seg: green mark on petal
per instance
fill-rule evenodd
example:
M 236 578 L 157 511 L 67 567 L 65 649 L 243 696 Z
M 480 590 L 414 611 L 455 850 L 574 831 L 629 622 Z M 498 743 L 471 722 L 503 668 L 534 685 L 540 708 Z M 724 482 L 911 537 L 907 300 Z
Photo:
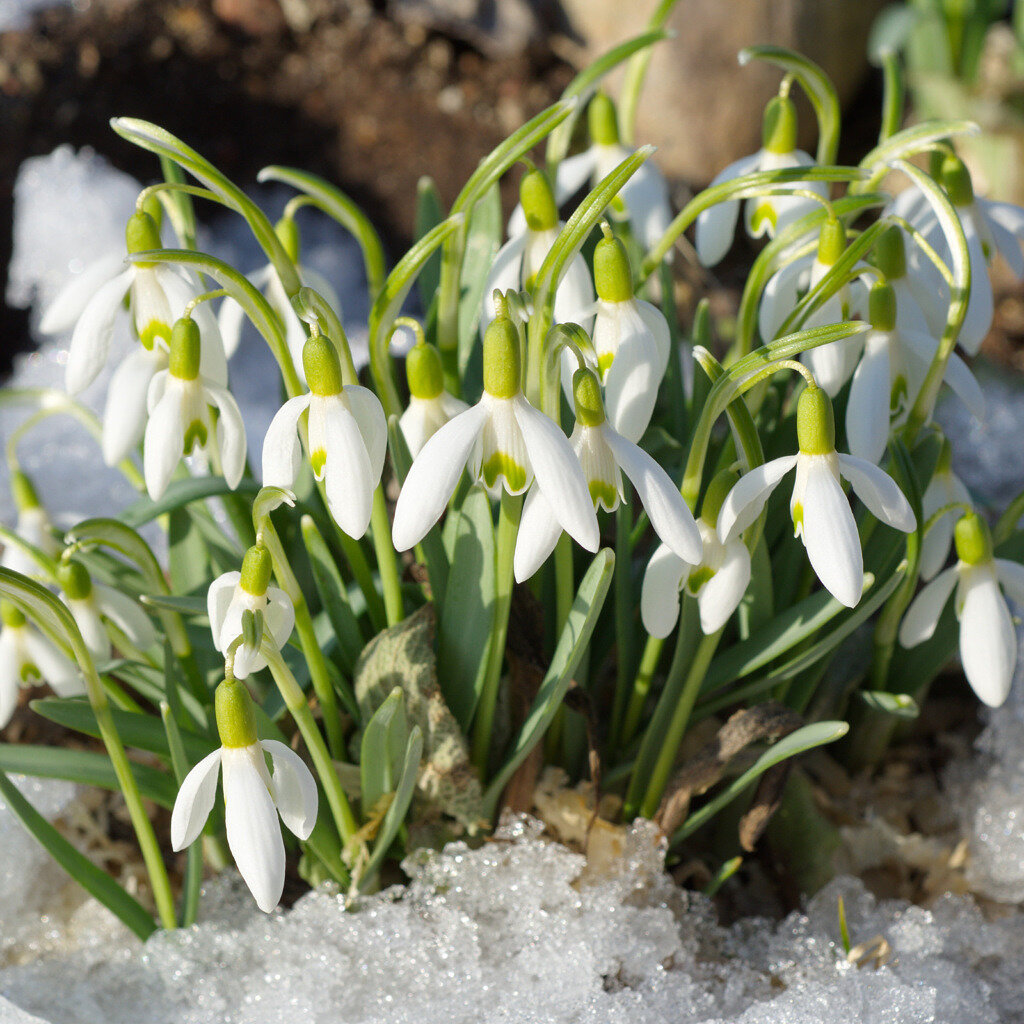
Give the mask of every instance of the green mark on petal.
M 607 511 L 612 511 L 618 506 L 619 496 L 615 487 L 607 481 L 597 479 L 593 479 L 588 482 L 589 491 L 595 508 L 601 503 Z
M 161 340 L 169 347 L 172 333 L 172 328 L 164 322 L 157 320 L 151 320 L 144 328 L 140 334 L 139 339 L 142 345 L 149 351 L 153 351 L 155 345 L 157 340 Z
M 777 220 L 776 212 L 770 203 L 761 203 L 755 208 L 751 218 L 751 230 L 755 235 L 762 233 L 766 228 L 771 234 L 775 231 Z
M 190 455 L 193 449 L 198 444 L 201 448 L 206 445 L 208 438 L 208 434 L 205 424 L 198 420 L 194 420 L 185 431 L 183 445 L 183 455 Z
M 507 454 L 500 452 L 494 452 L 482 467 L 482 475 L 487 487 L 496 487 L 499 478 L 504 477 L 506 489 L 512 493 L 518 493 L 525 488 L 527 481 L 527 475 L 526 470 Z
M 325 467 L 326 459 L 326 453 L 324 449 L 320 448 L 313 451 L 310 457 L 311 466 L 317 479 L 321 478 Z
M 696 594 L 716 573 L 707 566 L 699 566 L 689 576 L 687 582 L 687 586 L 691 594 Z
M 607 352 L 598 355 L 598 368 L 600 376 L 603 382 L 613 363 L 615 357 L 614 353 Z

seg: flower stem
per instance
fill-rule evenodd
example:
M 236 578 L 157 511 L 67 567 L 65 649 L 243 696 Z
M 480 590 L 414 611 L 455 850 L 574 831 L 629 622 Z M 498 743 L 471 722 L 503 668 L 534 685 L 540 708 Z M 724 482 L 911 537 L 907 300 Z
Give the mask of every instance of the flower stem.
M 385 611 L 388 626 L 392 626 L 404 619 L 404 610 L 401 589 L 400 575 L 395 551 L 391 541 L 391 525 L 389 520 L 382 486 L 378 485 L 373 498 L 371 529 L 383 591 Z
M 616 533 L 614 582 L 615 594 L 615 615 L 617 648 L 616 671 L 616 685 L 611 726 L 613 745 L 617 742 L 627 703 L 634 659 L 632 616 L 633 615 L 631 522 L 630 509 L 621 502 L 615 512 Z
M 629 699 L 621 729 L 615 729 L 619 719 L 617 715 L 612 724 L 613 732 L 617 746 L 628 745 L 638 729 L 641 714 L 649 692 L 652 680 L 664 646 L 664 639 L 648 636 L 640 664 Z
M 522 497 L 510 495 L 502 490 L 497 530 L 496 567 L 494 618 L 488 659 L 473 730 L 472 759 L 482 778 L 486 776 L 487 765 L 494 717 L 505 650 L 513 584 L 513 558 L 522 510 Z

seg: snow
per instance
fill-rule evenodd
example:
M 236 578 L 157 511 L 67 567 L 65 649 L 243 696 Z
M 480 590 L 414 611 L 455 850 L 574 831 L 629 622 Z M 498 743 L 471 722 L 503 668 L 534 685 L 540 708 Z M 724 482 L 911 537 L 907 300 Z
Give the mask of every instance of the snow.
M 78 10 L 88 6 L 89 0 L 0 0 L 0 31 L 21 30 L 28 28 L 31 22 L 32 15 L 36 12 L 47 8 L 74 5 Z

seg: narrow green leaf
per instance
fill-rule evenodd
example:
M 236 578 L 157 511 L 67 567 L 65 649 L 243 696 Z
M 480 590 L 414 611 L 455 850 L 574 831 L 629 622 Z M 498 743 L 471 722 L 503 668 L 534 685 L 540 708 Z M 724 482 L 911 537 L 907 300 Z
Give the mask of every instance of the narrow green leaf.
M 938 142 L 961 135 L 977 135 L 980 131 L 979 125 L 971 121 L 951 119 L 945 120 L 927 120 L 907 128 L 897 133 L 870 151 L 860 162 L 860 166 L 873 170 L 880 170 L 886 165 L 896 160 L 906 158 L 929 147 Z
M 109 876 L 90 861 L 41 816 L 4 773 L 0 770 L 0 796 L 26 829 L 51 855 L 69 875 L 113 913 L 143 941 L 157 929 L 156 923 L 142 906 Z
M 918 705 L 914 698 L 907 694 L 898 694 L 885 691 L 869 691 L 861 690 L 857 692 L 857 697 L 873 710 L 904 719 L 912 720 L 918 717 L 920 710 Z
M 415 215 L 415 237 L 418 241 L 444 220 L 444 211 L 440 194 L 432 178 L 424 176 L 419 179 L 417 186 L 417 199 Z M 440 281 L 440 256 L 436 252 L 429 259 L 420 273 L 418 280 L 421 302 L 424 309 L 428 310 L 436 295 Z
M 145 606 L 153 608 L 161 608 L 191 617 L 205 618 L 207 614 L 207 603 L 205 597 L 196 595 L 178 596 L 159 594 L 142 594 L 139 601 Z
M 120 520 L 124 525 L 137 529 L 171 511 L 208 498 L 223 496 L 231 491 L 223 477 L 193 477 L 186 479 L 172 481 L 159 501 L 155 502 L 146 497 L 141 498 L 120 515 Z M 243 481 L 235 493 L 246 495 L 255 495 L 259 489 L 255 481 Z
M 364 820 L 382 796 L 395 790 L 401 773 L 409 735 L 404 695 L 402 687 L 395 687 L 384 702 L 371 717 L 364 731 L 360 747 L 361 802 Z
M 459 345 L 458 362 L 460 378 L 464 375 L 477 341 L 479 322 L 485 297 L 484 292 L 493 261 L 501 245 L 504 233 L 500 192 L 495 182 L 473 207 L 470 216 L 461 272 L 459 310 Z

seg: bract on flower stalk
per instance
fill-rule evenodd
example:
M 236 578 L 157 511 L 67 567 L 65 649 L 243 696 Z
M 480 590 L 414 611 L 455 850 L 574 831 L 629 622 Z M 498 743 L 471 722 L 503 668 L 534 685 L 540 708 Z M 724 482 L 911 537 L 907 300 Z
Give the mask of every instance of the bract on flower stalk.
M 787 95 L 777 95 L 766 105 L 763 121 L 763 144 L 760 150 L 727 166 L 710 182 L 712 187 L 755 172 L 814 165 L 814 158 L 796 147 L 797 131 L 797 115 L 795 106 Z M 789 195 L 766 195 L 746 200 L 744 207 L 744 224 L 749 237 L 758 238 L 766 234 L 771 237 L 813 210 L 817 203 L 810 197 Z M 734 200 L 717 204 L 699 214 L 696 224 L 696 250 L 704 266 L 713 266 L 722 260 L 731 247 L 741 202 Z M 826 186 L 820 182 L 796 182 L 791 187 L 813 192 L 827 198 Z
M 1008 560 L 994 557 L 991 537 L 987 526 L 977 513 L 969 512 L 959 519 L 953 532 L 958 561 L 956 565 L 940 573 L 921 590 L 909 607 L 899 630 L 899 641 L 903 647 L 913 647 L 927 640 L 933 635 L 947 600 L 956 588 L 955 611 L 960 624 L 959 649 L 965 675 L 976 694 L 988 706 L 997 707 L 1004 703 L 1009 693 L 1017 657 L 1017 638 L 1004 594 L 1024 605 L 1024 566 Z
M 318 803 L 316 783 L 301 757 L 280 741 L 258 739 L 252 701 L 242 682 L 227 678 L 217 687 L 215 705 L 221 747 L 199 761 L 184 778 L 174 805 L 171 822 L 172 848 L 178 852 L 197 840 L 214 805 L 219 769 L 223 769 L 225 820 L 229 848 L 239 870 L 260 909 L 269 914 L 280 901 L 285 876 L 285 853 L 278 816 L 299 839 L 308 838 L 316 822 Z M 273 772 L 267 771 L 266 756 L 270 756 Z
M 701 538 L 692 514 L 672 480 L 650 455 L 617 432 L 606 417 L 596 373 L 588 368 L 579 368 L 574 376 L 573 393 L 576 422 L 570 443 L 583 470 L 595 511 L 601 508 L 612 513 L 626 497 L 622 478 L 623 472 L 633 484 L 655 531 L 669 549 L 691 563 L 701 558 Z M 526 498 L 515 551 L 515 578 L 520 582 L 532 576 L 552 552 L 563 530 L 545 493 L 535 487 Z
M 36 682 L 47 683 L 59 697 L 77 696 L 85 692 L 85 687 L 76 665 L 34 627 L 14 604 L 6 600 L 0 600 L 0 730 L 8 724 L 17 705 L 19 688 Z
M 46 509 L 42 506 L 35 488 L 27 474 L 19 469 L 12 469 L 10 476 L 10 487 L 17 511 L 16 534 L 54 559 L 59 556 L 61 549 L 54 532 L 52 523 Z M 31 577 L 40 573 L 40 567 L 32 556 L 14 544 L 5 545 L 0 561 L 1 566 Z
M 832 405 L 823 389 L 810 385 L 799 396 L 797 418 L 799 454 L 775 459 L 746 473 L 725 498 L 718 519 L 718 537 L 725 545 L 736 538 L 754 522 L 783 475 L 796 468 L 796 476 L 790 506 L 795 535 L 802 540 L 815 573 L 826 589 L 848 608 L 858 604 L 863 587 L 863 558 L 856 523 L 839 477 L 848 479 L 857 495 L 875 517 L 902 532 L 911 532 L 917 524 L 911 507 L 896 483 L 877 466 L 860 458 L 836 452 Z
M 237 403 L 228 390 L 201 375 L 201 353 L 203 346 L 198 325 L 192 317 L 184 317 L 175 322 L 172 334 L 168 368 L 157 373 L 150 382 L 147 400 L 150 417 L 144 435 L 144 474 L 149 495 L 155 501 L 164 493 L 174 471 L 183 456 L 191 455 L 196 447 L 204 451 L 216 447 L 225 480 L 232 489 L 238 486 L 245 468 L 246 442 L 244 424 Z M 210 406 L 215 406 L 219 413 L 215 428 Z
M 670 333 L 664 314 L 650 303 L 635 297 L 630 265 L 624 246 L 604 225 L 605 235 L 597 244 L 594 254 L 595 280 L 598 298 L 592 336 L 593 345 L 583 353 L 592 369 L 596 370 L 605 389 L 604 399 L 609 420 L 616 431 L 629 441 L 638 442 L 649 424 L 670 354 Z M 572 403 L 575 360 L 572 351 L 564 349 L 562 355 L 562 381 L 567 399 Z
M 645 571 L 641 595 L 641 617 L 645 628 L 652 637 L 666 638 L 678 622 L 680 611 L 680 591 L 683 586 L 697 600 L 702 632 L 708 637 L 723 628 L 741 601 L 751 578 L 751 559 L 746 545 L 738 535 L 723 544 L 716 527 L 722 503 L 739 478 L 733 470 L 724 470 L 715 476 L 708 488 L 697 523 L 702 543 L 702 552 L 699 562 L 682 558 L 664 543 L 654 551 Z
M 295 625 L 295 612 L 291 601 L 282 589 L 270 585 L 272 568 L 270 552 L 260 543 L 247 550 L 240 572 L 228 572 L 215 579 L 209 588 L 207 598 L 208 615 L 215 648 L 225 654 L 243 633 L 243 617 L 245 612 L 260 613 L 264 633 L 252 643 L 247 640 L 234 652 L 233 673 L 240 680 L 266 666 L 266 659 L 260 652 L 261 644 L 268 639 L 278 650 L 284 647 Z
M 316 479 L 324 481 L 329 511 L 342 530 L 355 539 L 362 537 L 370 522 L 374 492 L 380 481 L 386 453 L 387 427 L 382 405 L 373 392 L 359 385 L 343 385 L 339 355 L 332 341 L 321 335 L 315 335 L 306 341 L 303 351 L 303 362 L 310 393 L 289 399 L 276 413 L 265 438 L 263 448 L 263 476 L 265 485 L 292 489 L 301 466 L 301 450 L 298 435 L 300 415 L 309 409 L 308 438 L 310 464 Z
M 597 522 L 586 480 L 568 440 L 556 423 L 529 404 L 522 392 L 521 345 L 518 331 L 503 307 L 485 333 L 483 357 L 484 391 L 478 403 L 441 427 L 426 444 L 411 467 L 396 505 L 392 541 L 399 552 L 418 544 L 442 514 L 465 467 L 474 481 L 481 479 L 488 488 L 502 488 L 511 495 L 522 494 L 534 484 L 544 493 L 560 526 L 587 550 L 596 551 L 600 540 Z

